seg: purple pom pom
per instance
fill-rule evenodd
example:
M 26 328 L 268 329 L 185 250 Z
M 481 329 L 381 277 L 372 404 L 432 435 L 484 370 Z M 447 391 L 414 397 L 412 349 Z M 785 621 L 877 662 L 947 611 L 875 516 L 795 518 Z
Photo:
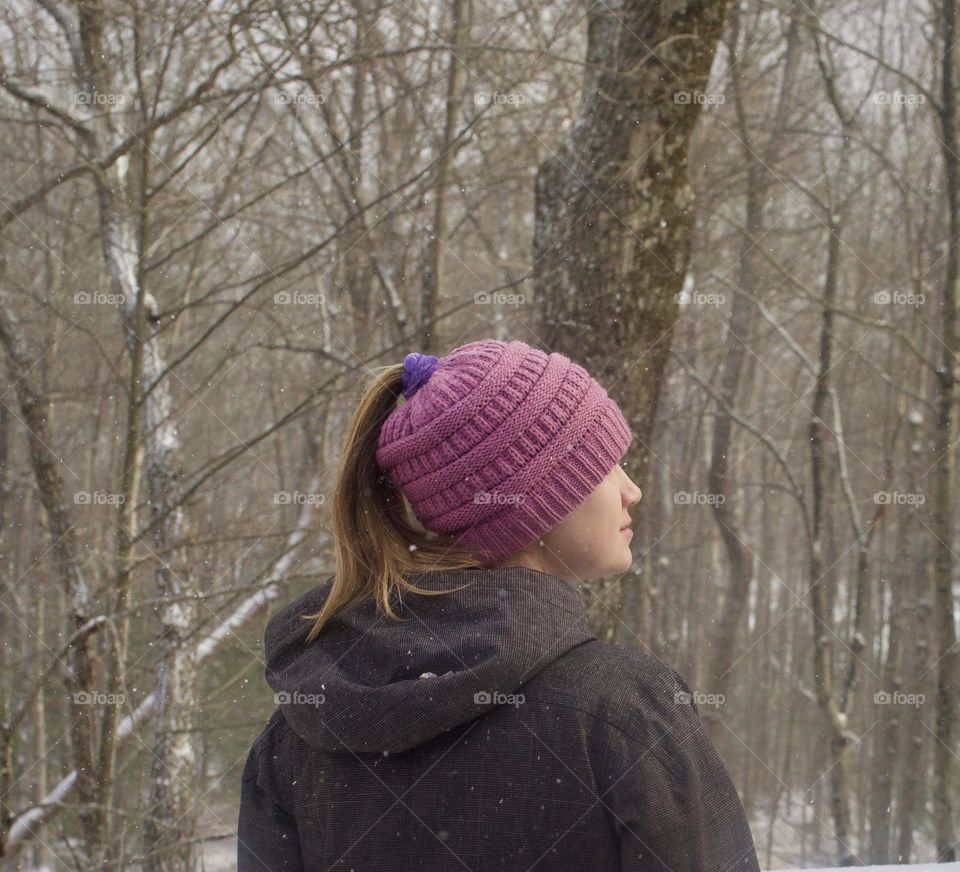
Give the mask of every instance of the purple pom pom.
M 417 352 L 412 352 L 404 358 L 403 383 L 403 396 L 408 399 L 427 381 L 439 362 L 439 358 L 432 355 L 424 355 Z

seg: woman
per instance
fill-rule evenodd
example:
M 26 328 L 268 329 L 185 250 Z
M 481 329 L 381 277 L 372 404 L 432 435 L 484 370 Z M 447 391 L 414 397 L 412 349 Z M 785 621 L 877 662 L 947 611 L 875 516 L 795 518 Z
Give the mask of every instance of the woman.
M 482 341 L 464 344 L 442 358 L 414 353 L 377 376 L 360 401 L 338 475 L 332 507 L 336 554 L 336 574 L 272 617 L 266 631 L 267 676 L 279 706 L 253 745 L 243 771 L 239 831 L 239 872 L 294 870 L 508 870 L 758 871 L 755 848 L 738 794 L 702 726 L 688 687 L 678 672 L 643 651 L 598 641 L 590 631 L 575 584 L 630 568 L 629 509 L 642 494 L 619 465 L 633 436 L 616 403 L 585 370 L 561 354 L 546 354 L 521 342 Z

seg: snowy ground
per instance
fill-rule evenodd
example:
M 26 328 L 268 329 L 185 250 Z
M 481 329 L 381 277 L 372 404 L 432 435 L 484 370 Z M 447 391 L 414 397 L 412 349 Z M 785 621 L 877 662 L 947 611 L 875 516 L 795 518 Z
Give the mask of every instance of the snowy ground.
M 855 867 L 858 872 L 904 872 L 908 870 L 912 872 L 960 872 L 960 862 L 955 863 L 944 863 L 938 864 L 934 863 L 922 864 L 861 866 Z M 850 867 L 816 867 L 818 872 L 851 872 Z M 792 870 L 778 870 L 778 872 L 792 872 Z
M 235 839 L 207 843 L 203 857 L 203 866 L 204 872 L 235 872 L 237 865 L 237 848 Z

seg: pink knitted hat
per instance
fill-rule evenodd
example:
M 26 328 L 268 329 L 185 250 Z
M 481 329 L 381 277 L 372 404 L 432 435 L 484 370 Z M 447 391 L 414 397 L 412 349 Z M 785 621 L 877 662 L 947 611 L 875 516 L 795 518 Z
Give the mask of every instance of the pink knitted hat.
M 520 341 L 503 342 L 490 339 L 463 344 L 442 358 L 414 353 L 406 356 L 403 383 L 405 400 L 386 418 L 379 435 L 376 461 L 408 499 L 417 518 L 426 530 L 449 536 L 488 566 L 497 564 L 545 533 L 584 500 L 625 454 L 633 435 L 618 406 L 583 368 L 560 353 L 547 354 Z

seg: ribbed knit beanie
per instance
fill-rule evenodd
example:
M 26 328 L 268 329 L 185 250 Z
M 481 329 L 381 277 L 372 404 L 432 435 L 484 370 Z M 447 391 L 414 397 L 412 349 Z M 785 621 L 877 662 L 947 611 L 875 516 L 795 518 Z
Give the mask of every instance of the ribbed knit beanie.
M 616 403 L 584 369 L 560 353 L 546 353 L 519 341 L 504 342 L 488 339 L 463 344 L 441 358 L 412 352 L 404 360 L 403 392 L 405 398 L 382 424 L 375 460 L 409 502 L 417 519 L 426 530 L 450 537 L 487 566 L 495 565 L 540 537 L 583 501 L 625 454 L 633 435 Z

